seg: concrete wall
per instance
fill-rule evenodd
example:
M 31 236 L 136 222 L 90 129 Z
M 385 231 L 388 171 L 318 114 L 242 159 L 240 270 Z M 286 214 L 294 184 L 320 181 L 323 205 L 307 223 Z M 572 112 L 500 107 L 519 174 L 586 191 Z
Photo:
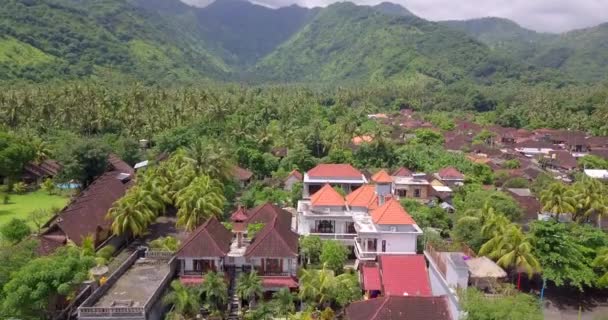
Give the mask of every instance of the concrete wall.
M 453 320 L 457 320 L 461 318 L 461 313 L 458 299 L 455 291 L 448 286 L 447 282 L 443 278 L 437 267 L 434 264 L 429 257 L 425 255 L 429 263 L 428 268 L 429 279 L 431 284 L 432 296 L 441 296 L 445 295 L 447 297 L 448 305 Z
M 408 252 L 415 253 L 417 248 L 417 238 L 416 234 L 381 234 L 378 240 L 377 248 L 380 253 L 382 249 L 382 240 L 386 240 L 386 253 L 397 252 Z
M 289 178 L 285 180 L 284 185 L 284 189 L 287 190 L 291 190 L 294 184 L 298 182 L 300 182 L 300 180 L 293 176 L 290 176 Z

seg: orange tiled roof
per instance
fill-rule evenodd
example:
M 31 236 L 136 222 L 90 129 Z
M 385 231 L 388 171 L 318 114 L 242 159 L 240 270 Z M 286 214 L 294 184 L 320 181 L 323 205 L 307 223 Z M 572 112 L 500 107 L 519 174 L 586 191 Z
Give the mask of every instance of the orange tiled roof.
M 359 145 L 365 142 L 367 142 L 368 143 L 373 141 L 373 137 L 369 135 L 365 135 L 361 136 L 356 136 L 351 139 L 351 142 L 356 145 Z
M 373 210 L 371 214 L 374 223 L 378 224 L 391 225 L 411 225 L 416 223 L 413 219 L 400 204 L 398 201 L 393 198 L 390 198 L 381 206 Z
M 354 207 L 363 207 L 367 208 L 371 210 L 377 208 L 378 199 L 374 185 L 363 185 L 346 196 L 346 201 L 349 206 Z
M 377 183 L 392 183 L 392 180 L 389 174 L 383 169 L 382 169 L 372 176 L 371 180 Z
M 311 198 L 311 204 L 314 206 L 344 206 L 345 202 L 344 198 L 334 189 L 328 184 L 325 184 L 321 189 L 313 194 Z

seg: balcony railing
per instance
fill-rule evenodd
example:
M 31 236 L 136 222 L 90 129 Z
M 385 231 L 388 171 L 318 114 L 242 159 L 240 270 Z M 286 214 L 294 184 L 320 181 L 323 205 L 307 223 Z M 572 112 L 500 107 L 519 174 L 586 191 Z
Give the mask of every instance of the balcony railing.
M 318 236 L 322 239 L 329 240 L 333 239 L 334 240 L 354 240 L 357 235 L 358 234 L 344 233 L 326 233 L 316 232 L 312 229 L 309 235 L 313 235 Z
M 364 260 L 368 261 L 375 260 L 377 255 L 377 252 L 373 251 L 365 251 L 363 250 L 359 241 L 359 238 L 355 238 L 355 254 L 359 260 Z

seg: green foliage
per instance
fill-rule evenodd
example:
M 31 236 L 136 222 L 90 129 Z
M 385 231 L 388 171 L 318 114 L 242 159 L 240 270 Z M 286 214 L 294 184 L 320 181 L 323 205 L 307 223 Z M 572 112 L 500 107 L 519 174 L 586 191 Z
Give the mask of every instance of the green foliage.
M 49 195 L 53 195 L 55 193 L 56 189 L 56 187 L 52 179 L 47 178 L 41 183 L 40 188 Z
M 21 219 L 14 218 L 7 223 L 1 226 L 0 227 L 0 233 L 3 239 L 12 243 L 16 243 L 20 241 L 29 236 L 31 231 L 26 221 Z
M 0 131 L 0 176 L 11 178 L 14 178 L 21 173 L 25 165 L 34 159 L 34 150 L 29 143 L 22 137 L 4 132 Z
M 161 237 L 150 242 L 150 248 L 165 251 L 175 252 L 180 246 L 180 242 L 177 238 L 170 236 L 166 236 L 168 237 Z
M 265 226 L 265 224 L 263 223 L 251 223 L 247 225 L 247 236 L 251 239 L 253 239 Z
M 321 313 L 320 315 L 320 319 L 323 320 L 334 320 L 335 318 L 335 313 L 330 307 L 326 307 Z
M 344 270 L 344 264 L 346 261 L 348 255 L 348 251 L 344 245 L 337 241 L 331 240 L 326 240 L 328 241 L 323 241 L 320 258 L 321 263 L 325 265 L 336 274 L 341 274 Z
M 183 317 L 195 317 L 199 312 L 201 305 L 199 296 L 198 296 L 196 288 L 184 286 L 178 279 L 171 282 L 171 291 L 164 296 L 162 300 L 165 305 L 172 305 L 171 309 L 165 318 L 172 320 L 180 319 Z
M 253 207 L 268 202 L 277 204 L 282 205 L 286 205 L 291 203 L 291 196 L 289 192 L 284 190 L 281 188 L 270 187 L 258 182 L 254 182 L 245 191 L 240 198 L 241 202 L 248 207 Z M 301 199 L 301 193 L 300 196 Z
M 205 303 L 211 310 L 217 312 L 223 310 L 223 306 L 227 303 L 228 300 L 227 285 L 225 281 L 223 273 L 210 272 L 205 275 L 205 280 L 201 287 L 201 293 L 203 294 Z
M 10 281 L 12 273 L 17 271 L 37 256 L 36 251 L 38 244 L 37 240 L 24 240 L 15 245 L 11 245 L 4 243 L 0 245 L 0 259 L 2 262 L 0 265 L 0 288 Z M 2 301 L 4 297 L 3 291 L 0 295 L 0 301 Z
M 13 184 L 12 188 L 13 192 L 17 193 L 18 194 L 22 194 L 26 192 L 27 190 L 27 185 L 23 182 L 18 182 L 14 184 Z
M 430 146 L 440 146 L 443 144 L 444 140 L 443 136 L 439 133 L 435 131 L 428 129 L 419 129 L 415 131 L 415 137 L 407 142 L 414 144 L 420 144 Z
M 79 249 L 72 247 L 65 247 L 60 249 L 51 256 L 37 258 L 28 262 L 11 276 L 11 280 L 3 287 L 5 298 L 2 304 L 2 314 L 10 317 L 29 318 L 49 315 L 49 306 L 57 302 L 60 297 L 70 293 L 77 284 L 86 279 L 89 268 L 95 265 L 94 258 L 80 255 Z
M 587 155 L 583 157 L 577 159 L 580 168 L 581 167 L 587 169 L 608 169 L 608 161 L 603 158 L 593 155 Z
M 530 230 L 532 237 L 534 252 L 538 258 L 543 270 L 543 277 L 553 282 L 558 286 L 562 286 L 567 285 L 577 287 L 580 291 L 585 287 L 590 287 L 595 284 L 597 277 L 591 266 L 593 260 L 586 256 L 589 252 L 595 253 L 594 248 L 588 248 L 579 242 L 577 228 L 562 223 L 552 222 L 542 222 L 538 221 L 533 223 Z
M 192 231 L 199 225 L 212 216 L 219 217 L 222 213 L 225 200 L 223 193 L 223 187 L 220 182 L 205 175 L 201 175 L 193 179 L 191 183 L 186 187 L 178 191 L 175 195 L 176 200 L 175 203 L 178 208 L 177 216 L 178 215 L 177 225 L 183 227 L 188 230 Z
M 300 253 L 303 257 L 309 263 L 315 264 L 319 262 L 320 257 L 322 250 L 323 245 L 322 241 L 319 236 L 313 235 L 305 236 L 300 238 L 299 243 L 300 249 Z
M 521 319 L 532 320 L 541 320 L 543 317 L 540 307 L 534 296 L 522 293 L 514 292 L 504 296 L 495 298 L 486 298 L 483 293 L 474 288 L 470 288 L 461 294 L 462 306 L 463 311 L 466 312 L 465 320 L 496 320 L 500 319 L 511 320 L 517 320 Z
M 73 179 L 78 181 L 86 187 L 98 176 L 104 172 L 108 165 L 108 160 L 109 150 L 107 146 L 98 143 L 97 141 L 87 139 L 77 141 L 74 145 L 65 145 L 69 148 L 67 154 L 61 154 L 59 159 L 63 166 L 60 176 L 62 181 L 69 181 Z
M 446 236 L 451 228 L 452 221 L 445 210 L 438 206 L 430 207 L 423 204 L 415 200 L 405 198 L 400 201 L 402 206 L 403 206 L 416 222 L 418 226 L 424 229 L 429 227 L 437 229 Z
M 520 161 L 517 159 L 510 159 L 512 160 L 507 160 L 503 162 L 502 167 L 506 169 L 516 169 L 520 167 Z
M 281 288 L 280 290 L 273 293 L 273 299 L 271 303 L 273 307 L 275 315 L 279 316 L 283 316 L 291 313 L 295 311 L 294 296 L 288 288 Z
M 358 275 L 354 272 L 349 272 L 338 275 L 336 278 L 336 290 L 334 299 L 339 306 L 343 308 L 352 302 L 357 301 L 361 299 L 361 288 Z
M 505 181 L 502 186 L 504 188 L 528 188 L 529 186 L 529 182 L 527 179 L 520 177 L 515 177 Z
M 256 299 L 262 296 L 263 292 L 262 280 L 253 269 L 250 273 L 241 273 L 237 279 L 236 294 L 242 299 L 248 300 L 250 310 Z
M 498 212 L 503 214 L 512 221 L 517 221 L 521 216 L 522 210 L 514 199 L 505 193 L 500 191 L 491 191 L 482 189 L 479 185 L 467 185 L 464 187 L 458 189 L 454 197 L 453 203 L 458 212 L 463 212 L 467 210 L 481 209 L 488 203 Z

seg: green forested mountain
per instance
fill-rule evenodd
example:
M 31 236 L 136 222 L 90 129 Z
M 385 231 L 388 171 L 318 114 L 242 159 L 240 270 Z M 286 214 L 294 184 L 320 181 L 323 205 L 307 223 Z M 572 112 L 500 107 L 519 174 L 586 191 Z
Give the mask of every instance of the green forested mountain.
M 224 77 L 228 70 L 221 60 L 212 56 L 195 34 L 182 27 L 175 21 L 168 21 L 160 16 L 145 12 L 123 0 L 86 1 L 72 0 L 3 0 L 0 9 L 0 72 L 0 80 L 24 80 L 37 82 L 58 79 L 101 77 L 107 78 L 128 77 L 145 80 L 161 79 L 165 81 L 173 81 Z
M 523 61 L 540 68 L 547 68 L 562 71 L 571 78 L 583 82 L 603 80 L 608 72 L 608 24 L 603 24 L 595 27 L 573 31 L 558 35 L 554 34 L 540 33 L 526 29 L 507 19 L 497 18 L 483 18 L 461 21 L 444 21 L 440 23 L 452 28 L 462 31 L 484 43 L 499 54 Z
M 509 20 L 493 18 L 435 23 L 420 19 L 401 6 L 387 2 L 374 6 L 359 6 L 349 3 L 338 3 L 325 8 L 305 8 L 293 6 L 272 10 L 243 0 L 219 0 L 203 8 L 192 7 L 176 0 L 5 0 L 0 8 L 0 82 L 25 81 L 29 82 L 89 78 L 139 80 L 149 83 L 194 83 L 206 79 L 235 81 L 300 82 L 329 83 L 337 81 L 364 82 L 423 80 L 430 83 L 454 84 L 460 81 L 487 84 L 511 80 L 537 83 L 549 80 L 562 84 L 565 77 L 583 82 L 602 80 L 608 70 L 607 25 L 559 35 L 542 34 L 522 28 Z
M 519 59 L 529 59 L 535 56 L 548 41 L 556 37 L 554 34 L 540 33 L 522 27 L 510 20 L 502 18 L 489 17 L 469 20 L 457 20 L 441 21 L 440 23 L 452 28 L 464 32 L 487 45 L 492 49 L 503 54 Z
M 499 77 L 510 77 L 509 72 L 516 72 L 518 67 L 509 61 L 492 55 L 488 47 L 464 34 L 441 25 L 412 16 L 387 15 L 369 7 L 357 6 L 351 3 L 338 3 L 325 8 L 309 24 L 256 66 L 256 71 L 270 79 L 305 81 L 319 81 L 358 80 L 369 81 L 400 80 L 416 77 L 426 77 L 449 83 L 464 80 L 494 81 Z

